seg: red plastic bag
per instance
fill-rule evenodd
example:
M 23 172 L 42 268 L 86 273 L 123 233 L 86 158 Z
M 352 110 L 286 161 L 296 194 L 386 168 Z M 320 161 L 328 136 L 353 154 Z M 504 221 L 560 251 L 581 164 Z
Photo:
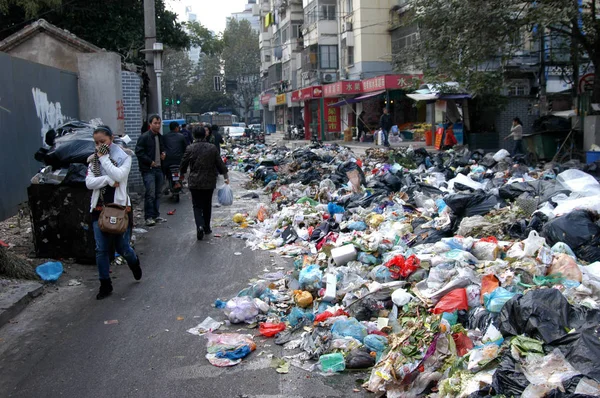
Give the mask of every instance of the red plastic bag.
M 482 305 L 484 302 L 484 295 L 492 292 L 499 287 L 500 287 L 500 282 L 496 276 L 492 274 L 487 274 L 489 275 L 485 275 L 482 279 L 482 284 L 481 286 L 480 299 Z
M 342 309 L 338 309 L 335 313 L 332 313 L 328 311 L 325 311 L 320 314 L 316 315 L 315 320 L 315 322 L 322 322 L 332 317 L 343 316 L 343 315 L 348 316 L 350 315 Z
M 391 276 L 394 279 L 406 278 L 418 269 L 420 264 L 420 260 L 414 255 L 412 255 L 407 259 L 402 255 L 397 255 L 387 262 L 385 265 L 390 270 Z
M 453 290 L 449 293 L 444 296 L 437 304 L 434 308 L 433 313 L 436 314 L 440 314 L 446 312 L 453 312 L 459 310 L 468 310 L 468 302 L 467 293 L 465 288 L 459 288 Z
M 282 322 L 282 323 L 275 324 L 277 323 L 260 323 L 259 328 L 259 330 L 260 334 L 266 337 L 273 337 L 286 329 L 286 324 Z
M 485 238 L 480 239 L 481 242 L 485 242 L 498 244 L 498 242 L 497 238 L 493 237 L 494 236 L 490 236 Z
M 473 343 L 467 335 L 463 333 L 457 333 L 452 335 L 454 341 L 456 346 L 457 354 L 460 358 L 465 355 L 474 347 Z

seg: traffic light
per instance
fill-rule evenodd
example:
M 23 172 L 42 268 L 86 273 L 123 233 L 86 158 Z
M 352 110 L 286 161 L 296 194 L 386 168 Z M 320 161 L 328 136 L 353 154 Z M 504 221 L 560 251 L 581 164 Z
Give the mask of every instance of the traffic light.
M 165 105 L 168 106 L 169 106 L 171 102 L 169 98 L 166 98 L 165 101 Z
M 181 100 L 179 94 L 177 94 L 176 97 L 176 105 L 180 105 L 181 104 Z
M 219 92 L 222 90 L 221 81 L 221 77 L 219 76 L 215 76 L 213 77 L 214 91 Z

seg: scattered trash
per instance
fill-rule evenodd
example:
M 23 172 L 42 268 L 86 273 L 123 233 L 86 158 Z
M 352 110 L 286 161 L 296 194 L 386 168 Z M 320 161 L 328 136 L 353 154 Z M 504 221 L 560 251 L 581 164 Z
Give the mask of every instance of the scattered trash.
M 60 276 L 62 275 L 63 271 L 63 266 L 61 262 L 47 262 L 36 267 L 36 272 L 42 280 L 47 281 L 53 282 L 57 281 Z
M 175 215 L 177 209 L 173 209 L 173 210 L 167 212 L 167 215 Z
M 108 321 L 104 321 L 105 326 L 106 325 L 110 325 L 117 324 L 120 322 L 117 320 L 106 320 Z
M 256 346 L 251 335 L 233 334 L 235 333 L 218 334 L 206 333 L 207 343 L 207 353 L 206 357 L 211 364 L 218 367 L 225 367 L 237 365 L 251 352 L 255 350 Z
M 82 285 L 82 282 L 78 280 L 74 279 L 72 279 L 68 281 L 68 286 L 78 286 Z
M 200 336 L 213 331 L 218 330 L 222 326 L 222 322 L 219 322 L 208 316 L 204 321 L 195 327 L 187 330 L 188 333 L 195 335 Z

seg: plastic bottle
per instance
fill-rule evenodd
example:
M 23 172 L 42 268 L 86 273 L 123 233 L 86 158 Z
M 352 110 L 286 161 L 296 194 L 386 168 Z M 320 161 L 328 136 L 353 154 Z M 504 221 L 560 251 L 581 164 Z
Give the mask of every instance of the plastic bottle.
M 320 356 L 319 361 L 323 372 L 340 372 L 345 370 L 345 361 L 344 356 L 340 353 L 331 353 L 333 354 L 328 354 Z

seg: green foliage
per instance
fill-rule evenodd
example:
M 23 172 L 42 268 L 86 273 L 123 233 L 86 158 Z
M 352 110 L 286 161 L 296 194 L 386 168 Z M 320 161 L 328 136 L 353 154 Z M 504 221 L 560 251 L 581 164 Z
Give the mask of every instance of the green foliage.
M 61 0 L 0 0 L 0 15 L 8 15 L 9 11 L 14 10 L 19 10 L 24 13 L 25 18 L 33 18 L 37 16 L 41 9 L 46 8 L 54 8 L 61 5 Z
M 201 47 L 202 52 L 208 55 L 215 55 L 220 54 L 223 50 L 223 42 L 222 38 L 212 32 L 198 22 L 195 21 L 186 23 L 189 33 L 192 46 L 193 45 Z
M 213 89 L 213 77 L 221 75 L 221 59 L 217 56 L 206 56 L 201 57 L 198 71 L 202 70 L 202 74 L 195 76 L 196 80 L 188 86 L 189 90 L 184 94 L 184 103 L 186 111 L 200 113 L 215 111 L 220 107 L 231 107 L 233 104 L 230 98 L 222 92 L 215 92 Z

